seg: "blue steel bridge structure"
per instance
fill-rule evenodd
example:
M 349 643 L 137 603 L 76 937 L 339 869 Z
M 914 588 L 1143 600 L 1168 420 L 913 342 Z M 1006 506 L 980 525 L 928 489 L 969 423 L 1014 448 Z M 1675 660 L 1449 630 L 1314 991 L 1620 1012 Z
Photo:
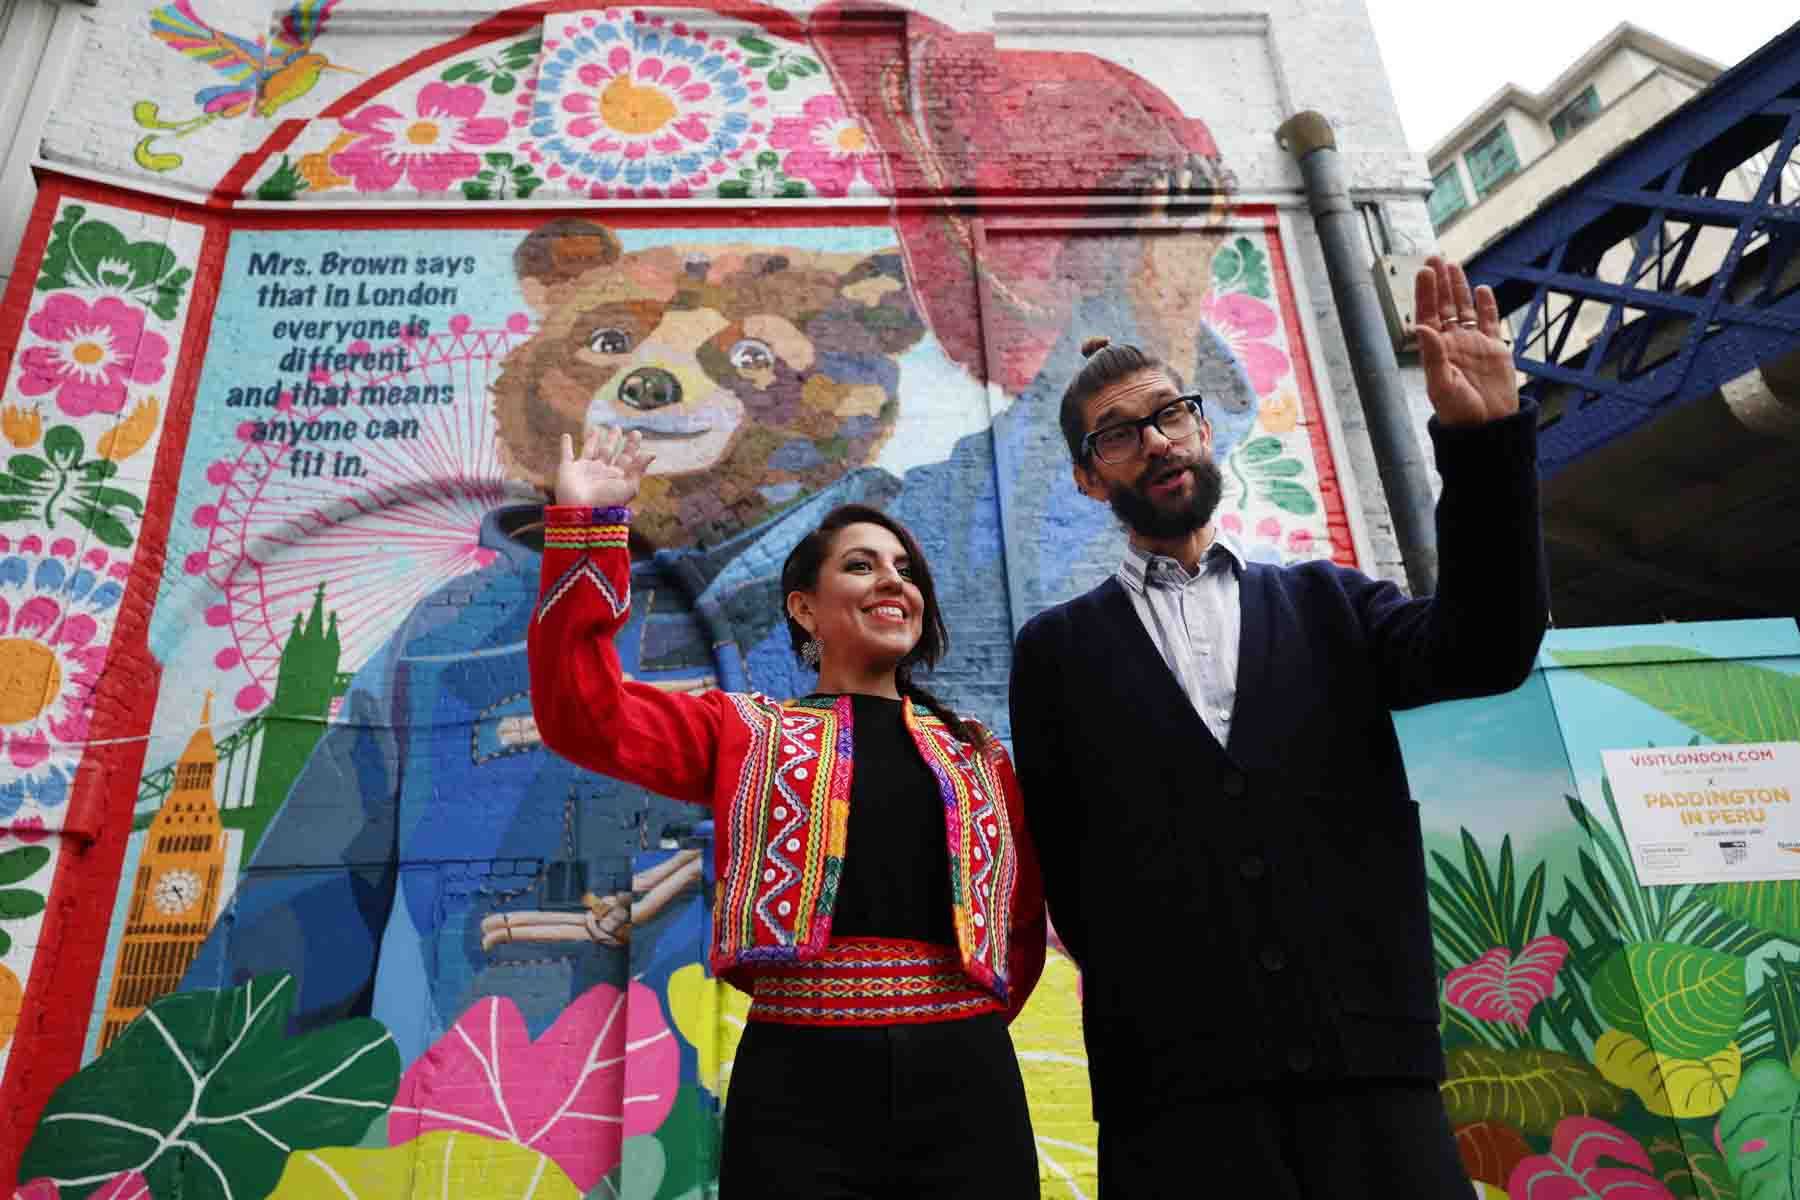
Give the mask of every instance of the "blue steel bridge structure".
M 1492 285 L 1513 330 L 1516 365 L 1540 407 L 1540 449 L 1555 621 L 1563 626 L 1800 615 L 1800 153 L 1800 24 L 1794 25 L 1481 248 L 1466 264 L 1473 282 Z

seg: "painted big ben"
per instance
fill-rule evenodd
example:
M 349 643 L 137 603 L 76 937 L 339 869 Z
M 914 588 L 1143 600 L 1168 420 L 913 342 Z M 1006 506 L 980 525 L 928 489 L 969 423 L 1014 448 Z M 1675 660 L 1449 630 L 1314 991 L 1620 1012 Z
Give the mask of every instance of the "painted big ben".
M 113 983 L 99 1045 L 102 1051 L 155 998 L 173 992 L 207 935 L 217 906 L 225 858 L 225 837 L 212 787 L 219 759 L 210 727 L 211 692 L 207 693 L 200 724 L 176 764 L 172 788 L 147 830 L 114 972 Z

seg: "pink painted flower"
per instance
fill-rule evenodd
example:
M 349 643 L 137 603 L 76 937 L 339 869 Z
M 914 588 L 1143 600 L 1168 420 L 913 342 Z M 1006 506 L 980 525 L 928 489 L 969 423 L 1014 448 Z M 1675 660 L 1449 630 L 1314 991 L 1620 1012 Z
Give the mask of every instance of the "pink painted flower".
M 1269 395 L 1290 369 L 1287 353 L 1264 340 L 1278 333 L 1279 324 L 1273 309 L 1266 303 L 1242 292 L 1212 293 L 1202 304 L 1202 318 L 1225 341 L 1233 355 L 1244 369 L 1258 397 Z
M 478 1000 L 403 1076 L 388 1119 L 388 1143 L 396 1146 L 438 1129 L 460 1131 L 520 1144 L 548 1156 L 585 1192 L 621 1162 L 623 1139 L 656 1131 L 670 1111 L 678 1084 L 680 1050 L 655 993 L 635 980 L 626 991 L 599 983 L 570 1004 L 538 1039 L 531 1040 L 523 1015 L 509 997 Z
M 48 344 L 31 346 L 23 352 L 19 389 L 24 396 L 37 396 L 56 391 L 59 408 L 75 418 L 94 413 L 118 413 L 126 406 L 128 385 L 154 383 L 164 374 L 168 343 L 160 334 L 146 330 L 143 311 L 115 297 L 103 297 L 91 305 L 72 294 L 56 293 L 27 321 L 28 330 Z
M 821 196 L 844 197 L 859 174 L 875 190 L 880 190 L 880 160 L 871 137 L 861 124 L 849 116 L 836 94 L 823 94 L 806 101 L 801 116 L 775 119 L 769 140 L 772 147 L 788 152 L 782 164 L 787 175 L 808 180 Z
M 349 178 L 359 192 L 390 191 L 404 176 L 419 192 L 442 192 L 458 181 L 478 174 L 482 160 L 474 148 L 496 145 L 506 136 L 509 126 L 506 118 L 479 116 L 487 93 L 481 87 L 431 82 L 421 89 L 415 102 L 415 118 L 409 121 L 397 110 L 385 104 L 373 104 L 340 121 L 344 129 L 362 136 L 328 160 L 331 169 Z

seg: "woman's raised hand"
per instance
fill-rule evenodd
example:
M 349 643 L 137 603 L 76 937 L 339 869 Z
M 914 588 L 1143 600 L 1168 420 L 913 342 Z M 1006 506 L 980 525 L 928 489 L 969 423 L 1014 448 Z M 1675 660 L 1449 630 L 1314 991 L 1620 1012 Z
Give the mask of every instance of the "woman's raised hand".
M 644 452 L 641 447 L 641 433 L 635 430 L 627 434 L 613 427 L 596 427 L 587 432 L 579 456 L 575 452 L 571 436 L 565 433 L 561 439 L 561 458 L 554 484 L 555 500 L 557 504 L 597 507 L 624 507 L 636 496 L 645 473 L 655 456 Z

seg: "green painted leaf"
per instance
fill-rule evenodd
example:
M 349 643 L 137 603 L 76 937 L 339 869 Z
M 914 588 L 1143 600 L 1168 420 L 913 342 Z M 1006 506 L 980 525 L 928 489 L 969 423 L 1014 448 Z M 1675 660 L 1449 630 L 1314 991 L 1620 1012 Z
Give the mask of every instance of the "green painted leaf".
M 256 199 L 267 201 L 290 201 L 309 187 L 307 180 L 300 173 L 295 165 L 284 155 L 278 167 L 257 186 Z M 172 310 L 164 318 L 169 319 L 174 315 Z
M 497 95 L 504 95 L 513 91 L 517 85 L 516 77 L 511 73 L 502 72 L 495 75 L 490 86 L 491 91 Z
M 1221 291 L 1230 290 L 1230 286 L 1237 278 L 1243 269 L 1243 256 L 1236 247 L 1228 244 L 1219 248 L 1215 254 L 1211 265 L 1213 280 L 1216 289 Z
M 1746 963 L 1740 958 L 1689 945 L 1670 943 L 1635 943 L 1620 948 L 1597 972 L 1591 983 L 1594 1004 L 1603 1022 L 1642 1041 L 1664 1056 L 1680 1059 L 1702 1059 L 1721 1050 L 1735 1038 L 1747 1008 Z
M 743 49 L 759 55 L 772 55 L 776 53 L 776 47 L 770 43 L 752 35 L 745 35 L 737 38 L 737 44 Z
M 1282 452 L 1282 445 L 1278 438 L 1270 436 L 1262 436 L 1244 443 L 1238 453 L 1247 466 L 1265 462 L 1279 457 Z
M 85 504 L 70 507 L 66 514 L 78 524 L 88 529 L 104 544 L 119 549 L 129 548 L 135 539 L 129 527 L 109 512 L 97 507 Z
M 268 1200 L 317 1200 L 326 1196 L 345 1200 L 385 1200 L 392 1197 L 478 1197 L 489 1200 L 580 1200 L 582 1192 L 552 1159 L 525 1146 L 465 1132 L 438 1131 L 393 1147 L 364 1149 L 343 1147 L 297 1150 L 290 1155 Z
M 35 516 L 37 512 L 36 502 L 12 499 L 0 500 L 0 521 L 16 521 Z M 4 485 L 8 482 L 4 477 L 0 477 L 0 493 L 5 490 Z
M 1303 471 L 1303 464 L 1296 458 L 1286 457 L 1265 463 L 1255 464 L 1248 468 L 1250 475 L 1260 478 L 1290 478 L 1300 475 Z
M 772 66 L 774 62 L 773 58 L 759 56 L 746 59 L 745 66 L 750 69 L 761 70 Z
M 492 198 L 492 189 L 484 184 L 469 179 L 460 185 L 466 199 L 473 201 L 484 201 Z
M 0 889 L 0 920 L 12 920 L 33 916 L 43 911 L 45 907 L 45 898 L 39 893 L 21 888 Z
M 73 469 L 85 453 L 85 443 L 79 432 L 72 427 L 66 425 L 53 427 L 45 436 L 43 444 L 46 456 L 52 465 L 64 469 Z
M 447 82 L 457 82 L 469 77 L 478 67 L 478 63 L 474 61 L 465 61 L 454 65 L 444 71 L 440 77 Z
M 1777 880 L 1709 885 L 1703 890 L 1709 901 L 1723 911 L 1758 929 L 1774 933 L 1790 941 L 1800 942 L 1800 880 Z
M 1579 669 L 1591 678 L 1637 698 L 1714 741 L 1730 743 L 1783 741 L 1800 738 L 1800 678 L 1751 663 L 1715 660 L 1683 647 L 1647 645 L 1600 651 L 1555 651 L 1552 656 L 1559 662 Z
M 483 155 L 485 163 L 490 167 L 499 170 L 512 168 L 514 161 L 512 154 L 505 152 L 490 152 Z
M 164 996 L 125 1029 L 103 1054 L 59 1087 L 46 1107 L 21 1162 L 21 1178 L 51 1177 L 59 1183 L 64 1200 L 78 1200 L 118 1171 L 142 1171 L 153 1195 L 216 1200 L 267 1195 L 280 1177 L 289 1152 L 355 1142 L 392 1101 L 401 1071 L 400 1055 L 383 1025 L 369 1018 L 350 1019 L 295 1038 L 285 1034 L 295 995 L 290 975 L 262 976 L 229 991 L 204 990 Z
M 20 454 L 12 456 L 8 463 L 8 468 L 11 474 L 22 480 L 33 481 L 47 479 L 51 473 L 49 465 L 35 455 Z
M 76 271 L 88 285 L 118 290 L 146 302 L 155 300 L 155 312 L 164 319 L 172 319 L 179 296 L 167 297 L 158 294 L 157 285 L 176 270 L 179 264 L 174 252 L 160 242 L 149 240 L 131 242 L 113 226 L 103 221 L 89 220 L 77 226 L 69 236 L 69 246 Z
M 1217 292 L 1242 291 L 1259 298 L 1267 299 L 1271 296 L 1267 255 L 1248 238 L 1240 236 L 1217 252 L 1214 257 L 1212 267 L 1213 282 Z
M 1725 1161 L 1708 1139 L 1677 1126 L 1678 1137 L 1662 1136 L 1653 1138 L 1646 1144 L 1651 1157 L 1652 1171 L 1680 1200 L 1738 1200 L 1738 1191 L 1726 1167 Z
M 76 491 L 83 499 L 103 508 L 123 508 L 136 515 L 143 515 L 143 503 L 137 495 L 120 488 L 84 483 L 77 485 Z
M 18 847 L 0 854 L 0 885 L 10 885 L 20 883 L 34 875 L 50 861 L 50 850 L 45 846 L 31 845 Z
M 518 198 L 522 199 L 527 198 L 543 184 L 544 180 L 534 177 L 519 179 L 515 186 L 515 192 Z
M 1259 494 L 1267 501 L 1294 515 L 1310 515 L 1317 510 L 1317 501 L 1304 486 L 1287 481 L 1278 480 L 1258 481 Z
M 679 1089 L 669 1114 L 655 1132 L 654 1140 L 661 1145 L 665 1159 L 663 1175 L 656 1190 L 646 1194 L 656 1200 L 673 1200 L 716 1179 L 719 1136 L 719 1128 L 699 1085 L 686 1085 Z
M 718 193 L 722 198 L 735 199 L 743 199 L 748 197 L 750 188 L 748 181 L 740 179 L 723 181 L 719 184 Z
M 1751 1006 L 1767 1026 L 1772 1042 L 1771 1049 L 1775 1057 L 1784 1062 L 1791 1062 L 1800 1051 L 1800 961 L 1774 956 L 1764 961 L 1764 979 L 1755 994 Z
M 4 930 L 0 930 L 0 956 L 3 956 L 10 951 L 12 944 L 12 939 Z
M 52 227 L 52 234 L 40 264 L 40 273 L 35 285 L 36 290 L 43 291 L 74 286 L 81 281 L 71 277 L 74 266 L 69 246 L 70 236 L 83 219 L 86 210 L 81 205 L 68 204 Z
M 117 464 L 109 460 L 102 458 L 83 463 L 79 468 L 80 473 L 85 481 L 91 484 L 100 482 L 114 477 L 119 473 Z
M 768 87 L 774 91 L 784 91 L 788 85 L 789 78 L 786 72 L 780 68 L 776 68 L 768 73 L 766 80 Z
M 1800 1184 L 1793 1169 L 1800 1156 L 1800 1142 L 1794 1134 L 1800 1127 L 1800 1082 L 1788 1068 L 1766 1060 L 1754 1063 L 1746 1070 L 1735 1094 L 1718 1117 L 1717 1140 L 1725 1155 L 1725 1166 L 1744 1200 L 1800 1200 Z
M 1447 1052 L 1448 1076 L 1441 1090 L 1451 1124 L 1458 1127 L 1482 1121 L 1500 1121 L 1528 1133 L 1548 1136 L 1562 1118 L 1572 1115 L 1609 1116 L 1617 1113 L 1624 1107 L 1626 1092 L 1606 1082 L 1590 1065 L 1572 1057 L 1542 1049 L 1505 1051 L 1468 1045 Z
M 33 497 L 42 495 L 51 490 L 51 485 L 24 480 L 10 474 L 0 475 L 0 496 Z M 36 512 L 35 505 L 29 505 L 25 512 Z

